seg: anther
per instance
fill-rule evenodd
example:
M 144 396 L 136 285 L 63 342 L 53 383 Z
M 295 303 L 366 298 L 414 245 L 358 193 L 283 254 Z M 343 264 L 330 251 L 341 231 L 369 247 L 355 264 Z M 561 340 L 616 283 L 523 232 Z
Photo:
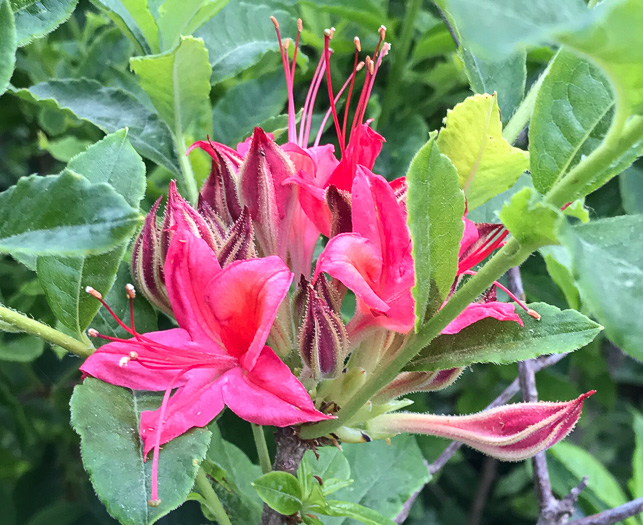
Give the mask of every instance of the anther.
M 354 39 L 354 43 L 355 47 L 358 52 L 361 52 L 361 43 L 359 37 L 355 36 Z
M 130 360 L 131 359 L 127 356 L 123 356 L 119 361 L 119 367 L 123 368 L 126 367 Z
M 381 52 L 381 57 L 385 57 L 389 52 L 391 48 L 391 44 L 387 42 L 385 42 L 382 47 Z
M 363 69 L 365 65 L 364 61 L 360 61 L 357 65 L 355 71 L 357 72 Z
M 125 285 L 126 294 L 128 298 L 129 299 L 133 299 L 136 297 L 136 293 L 135 288 L 133 285 L 129 283 Z
M 368 55 L 365 60 L 366 61 L 366 65 L 370 74 L 372 75 L 374 72 L 375 65 L 371 58 Z
M 384 40 L 386 35 L 386 27 L 383 25 L 382 24 L 378 30 L 381 39 Z
M 270 19 L 273 24 L 277 30 L 278 28 L 279 30 L 279 24 L 276 18 L 277 17 L 271 16 L 270 15 Z
M 130 351 L 129 354 L 129 358 L 133 360 L 139 359 L 138 358 L 139 356 L 137 352 L 133 351 Z
M 298 32 L 302 32 L 303 30 L 303 23 L 301 18 L 298 18 L 297 21 L 297 26 Z
M 148 500 L 148 506 L 151 507 L 156 507 L 160 506 L 161 502 L 161 499 L 157 498 L 156 499 L 152 499 Z M 271 18 L 273 18 L 272 16 Z
M 92 337 L 94 338 L 99 337 L 99 333 L 96 329 L 90 328 L 87 331 L 88 336 Z
M 285 38 L 283 42 L 283 46 L 285 50 L 288 50 L 291 42 L 291 39 L 289 38 Z
M 85 292 L 91 295 L 97 299 L 102 300 L 102 294 L 90 286 L 88 286 L 85 288 Z
M 532 309 L 528 309 L 527 312 L 527 314 L 538 321 L 540 321 L 541 317 L 541 316 L 539 313 Z

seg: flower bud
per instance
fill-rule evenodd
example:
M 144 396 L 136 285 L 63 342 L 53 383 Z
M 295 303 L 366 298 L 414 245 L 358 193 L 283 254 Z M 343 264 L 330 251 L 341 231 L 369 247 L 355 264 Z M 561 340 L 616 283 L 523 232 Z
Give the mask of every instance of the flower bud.
M 172 311 L 164 281 L 163 266 L 164 257 L 161 251 L 161 231 L 157 222 L 157 212 L 163 197 L 160 197 L 155 203 L 146 217 L 143 227 L 135 239 L 132 251 L 131 267 L 133 277 L 138 287 L 150 302 L 166 313 L 172 315 Z
M 584 400 L 596 392 L 590 391 L 571 401 L 565 402 L 549 402 L 519 403 L 500 407 L 467 416 L 453 416 L 411 413 L 384 414 L 373 419 L 367 423 L 367 433 L 374 438 L 383 438 L 404 432 L 434 435 L 462 442 L 493 457 L 508 461 L 517 461 L 529 458 L 562 440 L 574 427 L 580 416 Z
M 388 401 L 415 392 L 427 392 L 441 390 L 453 384 L 460 376 L 464 368 L 454 368 L 453 369 L 425 372 L 402 372 L 388 385 L 384 388 L 375 396 L 374 401 L 379 403 Z
M 258 246 L 263 256 L 278 255 L 285 260 L 288 241 L 296 197 L 296 187 L 290 184 L 284 184 L 285 180 L 294 174 L 294 165 L 277 144 L 269 138 L 263 130 L 255 128 L 247 155 L 239 170 L 240 195 L 242 204 L 248 207 L 253 223 Z
M 315 379 L 335 377 L 343 365 L 348 349 L 348 338 L 345 327 L 340 316 L 317 292 L 313 286 L 309 285 L 307 293 L 307 304 L 300 333 L 299 342 L 300 352 L 305 363 L 311 370 Z
M 225 238 L 223 243 L 217 254 L 218 261 L 222 267 L 236 260 L 250 259 L 255 257 L 254 236 L 253 227 L 248 210 L 244 208 L 236 222 L 230 228 L 225 234 Z
M 338 190 L 334 185 L 330 185 L 326 193 L 326 201 L 331 213 L 331 229 L 330 236 L 331 238 L 342 233 L 347 233 L 352 231 L 352 221 L 351 196 L 349 192 Z

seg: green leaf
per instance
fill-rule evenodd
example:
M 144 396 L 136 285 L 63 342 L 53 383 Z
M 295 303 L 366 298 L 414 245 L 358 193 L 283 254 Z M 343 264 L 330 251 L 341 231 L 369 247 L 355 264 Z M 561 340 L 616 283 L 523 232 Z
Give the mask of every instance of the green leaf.
M 513 236 L 523 245 L 530 246 L 535 249 L 550 244 L 559 244 L 558 238 L 561 228 L 564 223 L 564 216 L 561 211 L 543 201 L 541 196 L 532 188 L 526 187 L 514 195 L 509 203 L 505 204 L 500 213 L 500 219 Z
M 18 335 L 9 339 L 0 340 L 0 360 L 4 361 L 19 362 L 24 363 L 33 361 L 39 357 L 44 352 L 44 341 L 34 336 L 28 335 Z
M 602 141 L 612 119 L 614 100 L 609 82 L 605 76 L 597 67 L 569 52 L 562 50 L 555 58 L 538 93 L 529 131 L 530 153 L 530 168 L 535 186 L 541 193 L 545 193 L 585 156 L 589 155 Z
M 323 513 L 330 516 L 345 517 L 351 518 L 367 525 L 392 525 L 396 524 L 393 520 L 386 518 L 377 512 L 371 509 L 355 503 L 334 500 L 326 501 L 327 505 Z
M 466 73 L 473 91 L 480 94 L 484 93 L 491 94 L 497 93 L 498 101 L 502 123 L 506 124 L 523 98 L 526 80 L 526 53 L 523 49 L 508 57 L 497 60 L 481 58 L 468 49 L 460 47 L 459 53 L 465 66 Z
M 547 270 L 550 276 L 562 291 L 569 306 L 577 310 L 581 309 L 580 293 L 573 274 L 572 267 L 571 257 L 568 250 L 563 246 L 548 246 L 540 249 L 540 252 L 544 259 L 546 264 Z
M 65 257 L 53 256 L 39 257 L 37 261 L 38 278 L 44 290 L 49 304 L 58 319 L 78 336 L 87 328 L 99 309 L 101 303 L 85 292 L 86 286 L 91 286 L 105 296 L 114 283 L 119 265 L 125 251 L 126 243 L 109 252 L 99 255 L 83 257 Z M 145 165 L 127 139 L 127 130 L 125 129 L 108 136 L 72 159 L 67 167 L 84 176 L 92 183 L 107 183 L 123 197 L 132 208 L 137 208 L 145 192 Z M 123 296 L 123 288 L 119 291 Z
M 78 0 L 30 0 L 22 1 L 18 0 L 13 2 L 18 46 L 25 46 L 33 40 L 44 36 L 55 29 L 69 18 L 77 5 Z
M 633 429 L 635 437 L 635 447 L 632 459 L 632 476 L 628 484 L 632 497 L 637 498 L 643 497 L 643 414 L 632 409 L 633 423 Z
M 25 525 L 71 525 L 76 522 L 86 513 L 86 509 L 83 504 L 77 503 L 72 503 L 65 501 L 59 501 L 47 506 L 37 512 Z
M 465 205 L 463 194 L 459 187 L 458 172 L 447 156 L 441 154 L 435 142 L 435 133 L 429 141 L 421 148 L 411 162 L 406 178 L 408 186 L 407 204 L 408 212 L 408 222 L 413 242 L 413 255 L 416 278 L 416 283 L 412 290 L 415 301 L 416 332 L 423 324 L 428 304 L 442 304 L 455 280 L 458 261 L 459 246 L 463 231 L 462 217 L 464 213 Z
M 189 37 L 181 37 L 179 44 L 173 51 L 158 55 L 132 58 L 130 62 L 132 70 L 137 74 L 141 85 L 150 98 L 162 119 L 167 123 L 178 137 L 208 105 L 209 101 L 211 69 L 208 60 L 208 53 L 202 40 Z
M 220 142 L 233 145 L 244 139 L 252 130 L 256 126 L 280 113 L 286 103 L 287 95 L 283 71 L 278 69 L 276 72 L 248 80 L 229 89 L 217 102 L 213 108 L 213 136 Z M 261 129 L 267 129 L 263 125 Z
M 270 20 L 271 15 L 276 17 L 279 22 L 282 36 L 295 35 L 296 31 L 295 21 L 291 15 L 286 12 L 265 5 L 236 2 L 231 2 L 216 16 L 203 25 L 195 32 L 195 36 L 203 39 L 209 52 L 209 57 L 212 68 L 212 84 L 218 83 L 231 77 L 259 62 L 266 53 L 280 50 L 274 27 Z
M 215 423 L 209 427 L 213 434 L 211 445 L 208 451 L 207 458 L 203 465 L 204 469 L 217 481 L 213 487 L 233 524 L 238 525 L 260 523 L 263 506 L 261 499 L 257 496 L 257 492 L 252 488 L 251 483 L 261 475 L 261 470 L 259 466 L 252 463 L 244 453 L 234 445 L 223 439 Z
M 69 160 L 89 147 L 93 143 L 90 141 L 76 138 L 76 137 L 67 135 L 58 139 L 48 139 L 44 133 L 40 132 L 38 134 L 38 146 L 39 148 L 48 152 L 55 159 L 65 163 L 69 162 Z
M 466 217 L 474 222 L 500 223 L 499 215 L 502 208 L 516 193 L 526 187 L 533 187 L 532 180 L 530 174 L 526 172 L 521 175 L 516 183 L 509 189 L 501 193 L 474 210 L 469 210 Z
M 121 262 L 114 282 L 109 291 L 105 296 L 105 301 L 120 319 L 124 320 L 128 325 L 130 312 L 129 301 L 124 292 L 125 285 L 133 282 L 128 263 Z M 140 333 L 147 333 L 157 330 L 157 315 L 154 309 L 142 294 L 138 294 L 134 300 L 134 314 L 136 331 Z M 95 329 L 100 333 L 111 337 L 128 339 L 132 336 L 122 328 L 102 305 L 91 322 L 91 327 Z M 94 346 L 98 347 L 109 342 L 101 339 L 96 339 L 92 341 Z
M 124 525 L 150 525 L 183 503 L 193 485 L 200 464 L 205 456 L 212 434 L 206 429 L 193 429 L 163 445 L 160 455 L 158 475 L 160 506 L 151 508 L 147 503 L 150 498 L 152 461 L 144 462 L 142 442 L 139 435 L 140 415 L 143 410 L 157 410 L 163 394 L 134 391 L 108 384 L 93 378 L 86 378 L 83 383 L 75 387 L 71 400 L 71 424 L 80 436 L 82 459 L 96 493 L 112 516 Z
M 102 8 L 127 37 L 133 41 L 144 54 L 156 53 L 160 52 L 157 23 L 149 10 L 147 0 L 130 0 L 126 1 L 116 0 L 92 0 L 98 7 Z
M 305 453 L 303 461 L 307 462 L 311 473 L 318 476 L 324 480 L 333 478 L 340 479 L 349 479 L 351 471 L 349 463 L 342 451 L 333 447 L 324 447 L 317 450 L 319 458 L 310 450 Z
M 475 363 L 486 363 L 507 364 L 548 354 L 555 354 L 573 351 L 590 343 L 601 331 L 601 326 L 574 310 L 562 310 L 544 303 L 535 303 L 528 305 L 542 316 L 538 322 L 521 309 L 516 309 L 524 324 L 524 328 L 515 322 L 498 320 L 489 318 L 477 322 L 456 334 L 440 335 L 427 346 L 420 353 L 405 369 L 418 371 L 425 370 L 439 370 L 465 366 Z
M 460 186 L 464 189 L 469 209 L 474 209 L 498 194 L 510 188 L 528 167 L 528 153 L 520 149 L 512 147 L 503 137 L 497 99 L 496 95 L 479 94 L 468 98 L 447 112 L 444 128 L 440 131 L 437 142 L 440 152 L 447 156 L 458 170 Z
M 342 444 L 346 458 L 351 466 L 351 475 L 355 481 L 350 486 L 339 491 L 335 495 L 338 500 L 356 503 L 374 510 L 387 518 L 394 519 L 400 512 L 404 504 L 413 493 L 429 481 L 430 476 L 425 466 L 423 457 L 414 437 L 409 435 L 403 435 L 392 438 L 390 447 L 383 441 L 355 444 Z M 331 525 L 348 525 L 353 522 L 349 518 L 326 520 Z
M 177 45 L 181 35 L 190 35 L 201 25 L 214 16 L 222 9 L 226 6 L 229 0 L 166 0 L 159 7 L 157 21 L 159 32 L 160 47 L 162 51 L 166 51 Z
M 90 253 L 104 253 L 123 243 L 130 238 L 140 219 L 138 213 L 106 183 L 92 184 L 83 177 L 66 169 L 61 175 L 43 177 L 35 175 L 21 178 L 16 185 L 0 194 L 0 252 L 10 253 L 15 252 L 44 255 L 49 254 L 72 255 Z
M 17 39 L 13 13 L 9 0 L 0 0 L 0 96 L 5 92 L 12 76 L 15 64 L 15 58 L 17 47 Z
M 141 155 L 167 168 L 175 173 L 180 173 L 179 166 L 170 131 L 166 124 L 159 119 L 157 114 L 151 112 L 131 94 L 119 88 L 105 87 L 96 81 L 84 79 L 68 79 L 43 82 L 26 89 L 15 90 L 14 94 L 28 101 L 35 102 L 49 108 L 67 110 L 77 117 L 91 122 L 106 133 L 112 133 L 128 126 L 128 137 L 132 144 Z
M 590 492 L 609 509 L 626 503 L 628 499 L 614 477 L 594 456 L 584 449 L 564 440 L 548 450 L 577 480 L 588 475 L 588 483 L 585 491 Z M 631 518 L 625 521 L 628 525 L 637 525 L 637 518 Z
M 284 515 L 292 515 L 299 511 L 302 507 L 302 493 L 300 484 L 296 477 L 289 473 L 278 471 L 274 471 L 263 475 L 253 482 L 252 485 L 255 489 L 263 501 L 274 510 Z
M 386 10 L 382 8 L 382 3 L 375 0 L 304 0 L 301 4 L 312 7 L 318 12 L 326 12 L 337 16 L 342 20 L 350 20 L 355 22 L 375 32 L 382 24 L 388 26 Z
M 643 325 L 640 320 L 640 305 L 643 294 L 643 215 L 632 215 L 594 221 L 588 224 L 565 228 L 560 239 L 571 253 L 574 269 L 583 302 L 605 328 L 607 336 L 619 347 L 639 360 L 643 360 Z
M 629 214 L 639 214 L 643 213 L 643 169 L 636 165 L 629 168 L 622 173 L 619 178 L 621 198 L 624 210 Z

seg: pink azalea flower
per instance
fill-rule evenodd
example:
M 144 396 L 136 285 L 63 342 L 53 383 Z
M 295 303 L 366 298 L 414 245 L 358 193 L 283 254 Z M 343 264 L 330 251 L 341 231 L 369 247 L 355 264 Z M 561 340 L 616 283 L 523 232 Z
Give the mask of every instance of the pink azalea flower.
M 80 368 L 84 373 L 113 384 L 129 388 L 165 392 L 160 409 L 142 412 L 140 430 L 145 455 L 154 447 L 152 503 L 158 503 L 156 475 L 159 446 L 195 427 L 204 427 L 226 406 L 242 418 L 255 424 L 285 426 L 322 420 L 331 417 L 316 410 L 306 390 L 289 369 L 265 343 L 280 304 L 288 292 L 293 276 L 281 259 L 274 257 L 236 261 L 221 269 L 213 250 L 183 222 L 178 224 L 171 240 L 165 263 L 165 279 L 169 300 L 180 328 L 141 335 L 123 325 L 133 337 L 128 340 L 117 340 L 101 336 L 112 341 L 90 356 Z

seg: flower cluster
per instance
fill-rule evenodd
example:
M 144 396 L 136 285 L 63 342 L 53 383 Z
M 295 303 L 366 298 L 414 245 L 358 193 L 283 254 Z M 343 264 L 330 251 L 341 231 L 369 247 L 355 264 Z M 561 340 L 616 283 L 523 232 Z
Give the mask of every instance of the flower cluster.
M 152 303 L 176 319 L 179 328 L 143 335 L 121 322 L 132 338 L 119 341 L 93 332 L 89 333 L 112 341 L 90 357 L 81 368 L 84 373 L 123 387 L 166 392 L 160 409 L 142 413 L 140 432 L 146 453 L 154 449 L 154 473 L 157 469 L 160 446 L 193 427 L 205 426 L 226 406 L 242 418 L 257 424 L 285 426 L 329 419 L 370 373 L 403 347 L 415 323 L 415 307 L 411 291 L 415 283 L 411 236 L 407 224 L 406 183 L 403 177 L 390 182 L 372 171 L 384 140 L 365 119 L 366 108 L 381 61 L 389 49 L 383 27 L 374 53 L 360 62 L 361 44 L 355 39 L 355 68 L 337 95 L 332 91 L 330 45 L 333 29 L 325 32 L 325 45 L 297 123 L 293 90 L 297 49 L 291 62 L 275 19 L 288 91 L 288 141 L 281 145 L 259 127 L 235 149 L 209 140 L 194 143 L 212 158 L 211 172 L 200 191 L 196 208 L 184 200 L 171 182 L 164 217 L 157 221 L 161 199 L 154 204 L 133 247 L 132 268 L 138 287 Z M 403 373 L 373 398 L 369 410 L 335 433 L 342 439 L 368 440 L 405 431 L 430 433 L 459 439 L 498 458 L 513 459 L 530 455 L 564 437 L 577 421 L 584 396 L 569 403 L 516 405 L 473 416 L 458 417 L 388 414 L 407 403 L 398 399 L 409 392 L 442 389 L 457 379 L 462 369 Z M 465 217 L 454 292 L 464 275 L 504 243 L 507 232 L 501 225 L 475 224 Z M 471 304 L 442 331 L 451 335 L 484 318 L 523 324 L 512 303 L 497 302 L 493 289 L 477 302 Z M 331 105 L 313 141 L 310 135 L 317 92 L 325 82 Z M 340 154 L 332 144 L 320 144 L 325 124 L 332 117 Z M 351 102 L 360 71 L 365 73 L 350 123 Z M 343 118 L 337 111 L 337 101 L 347 89 Z M 159 503 L 155 473 L 151 504 Z M 355 298 L 355 313 L 346 310 L 349 295 Z M 297 347 L 300 359 L 292 359 Z

